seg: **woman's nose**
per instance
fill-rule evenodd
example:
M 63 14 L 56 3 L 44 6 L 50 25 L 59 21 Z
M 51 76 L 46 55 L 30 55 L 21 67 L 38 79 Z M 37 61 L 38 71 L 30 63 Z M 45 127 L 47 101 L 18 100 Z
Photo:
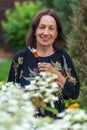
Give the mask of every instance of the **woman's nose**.
M 49 34 L 49 30 L 47 28 L 45 29 L 44 29 L 43 33 L 44 35 L 48 35 Z

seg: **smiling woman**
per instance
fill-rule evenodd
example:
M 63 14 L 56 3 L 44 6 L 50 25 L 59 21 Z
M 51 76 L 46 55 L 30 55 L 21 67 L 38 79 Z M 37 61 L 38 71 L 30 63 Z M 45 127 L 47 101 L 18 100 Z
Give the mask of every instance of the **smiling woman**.
M 38 26 L 36 30 L 35 37 L 36 35 L 37 47 L 37 51 L 38 51 L 40 56 L 44 56 L 44 49 L 46 50 L 46 54 L 45 52 L 46 56 L 52 55 L 50 54 L 52 53 L 53 54 L 54 53 L 53 48 L 53 43 L 57 37 L 57 27 L 56 22 L 53 17 L 48 15 L 44 15 L 44 17 L 43 15 Z
M 56 82 L 58 85 L 62 90 L 62 96 L 56 101 L 52 104 L 57 110 L 58 112 L 62 112 L 65 108 L 64 101 L 64 99 L 75 99 L 78 97 L 79 93 L 79 87 L 80 87 L 78 78 L 76 73 L 71 59 L 67 52 L 64 49 L 64 48 L 66 44 L 66 39 L 62 31 L 62 26 L 59 18 L 54 10 L 50 9 L 45 9 L 43 10 L 42 10 L 35 16 L 33 22 L 32 20 L 31 31 L 30 29 L 28 36 L 27 34 L 26 45 L 27 47 L 22 50 L 18 51 L 14 56 L 9 74 L 8 81 L 9 82 L 13 81 L 14 82 L 20 83 L 22 87 L 24 87 L 29 84 L 34 75 L 34 77 L 35 77 L 41 73 L 39 72 L 49 72 L 55 74 L 56 74 L 57 77 Z M 56 118 L 56 115 L 55 115 L 50 112 L 46 110 L 44 113 L 38 109 L 39 115 L 40 116 L 50 116 L 54 118 Z M 50 106 L 50 102 L 46 105 Z M 37 59 L 38 57 L 38 61 Z

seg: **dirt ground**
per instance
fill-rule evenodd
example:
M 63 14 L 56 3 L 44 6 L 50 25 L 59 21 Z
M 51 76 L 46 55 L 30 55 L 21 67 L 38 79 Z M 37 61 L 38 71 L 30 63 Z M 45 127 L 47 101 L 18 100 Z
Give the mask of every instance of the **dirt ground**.
M 0 48 L 0 62 L 4 61 L 5 60 L 13 57 L 14 53 L 10 51 L 6 51 L 2 48 Z

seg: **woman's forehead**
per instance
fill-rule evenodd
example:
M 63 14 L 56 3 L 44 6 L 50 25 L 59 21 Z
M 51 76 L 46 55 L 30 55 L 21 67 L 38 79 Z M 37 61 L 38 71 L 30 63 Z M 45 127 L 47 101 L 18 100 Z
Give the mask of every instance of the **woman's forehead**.
M 44 24 L 56 26 L 56 22 L 54 18 L 52 16 L 48 15 L 43 15 L 40 20 L 39 25 L 42 24 Z

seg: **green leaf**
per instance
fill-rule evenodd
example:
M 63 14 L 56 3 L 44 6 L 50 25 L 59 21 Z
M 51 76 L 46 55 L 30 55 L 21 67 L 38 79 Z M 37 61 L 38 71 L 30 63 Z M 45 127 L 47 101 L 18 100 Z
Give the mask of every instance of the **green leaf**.
M 58 111 L 54 108 L 47 106 L 43 108 L 48 111 L 53 113 L 58 114 Z

